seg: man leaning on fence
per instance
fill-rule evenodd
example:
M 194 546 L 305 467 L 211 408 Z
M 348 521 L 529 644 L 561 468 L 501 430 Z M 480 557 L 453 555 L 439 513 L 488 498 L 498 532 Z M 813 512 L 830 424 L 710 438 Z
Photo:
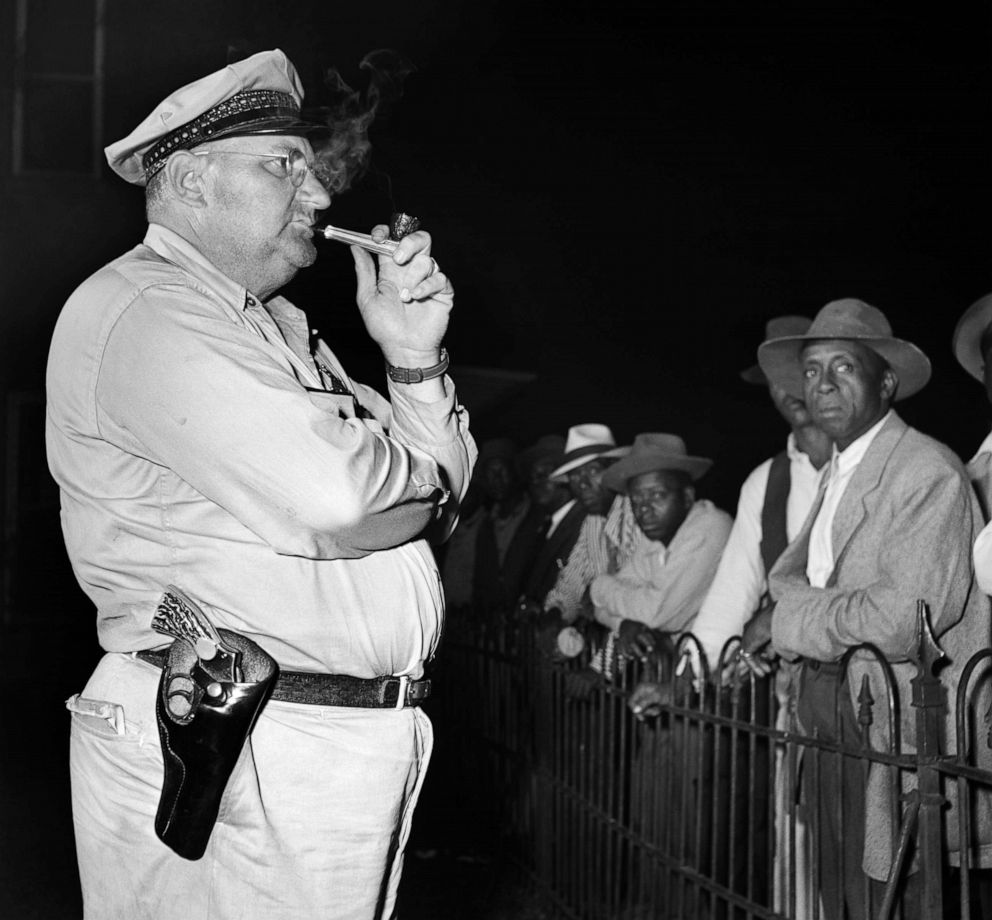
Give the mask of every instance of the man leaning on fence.
M 617 446 L 613 433 L 605 424 L 589 423 L 571 427 L 568 432 L 563 462 L 550 474 L 556 478 L 566 477 L 573 495 L 586 509 L 587 514 L 569 558 L 544 601 L 544 610 L 558 610 L 564 622 L 574 622 L 588 605 L 588 588 L 594 577 L 608 571 L 613 571 L 629 557 L 640 537 L 626 496 L 617 496 L 604 485 L 602 477 L 611 464 L 628 452 L 629 448 Z
M 916 725 L 910 683 L 917 671 L 911 659 L 917 646 L 917 600 L 926 601 L 933 629 L 949 662 L 940 677 L 953 688 L 969 655 L 990 642 L 988 601 L 974 588 L 970 546 L 982 518 L 962 463 L 948 448 L 905 424 L 890 405 L 919 391 L 930 378 L 930 361 L 915 345 L 894 337 L 883 313 L 858 299 L 842 299 L 824 305 L 805 334 L 768 339 L 758 350 L 759 363 L 771 382 L 804 399 L 817 424 L 835 440 L 834 453 L 816 502 L 800 534 L 779 558 L 768 579 L 772 603 L 745 626 L 742 655 L 761 673 L 768 671 L 762 655 L 802 661 L 797 704 L 801 731 L 824 742 L 840 742 L 853 754 L 842 756 L 814 747 L 804 752 L 802 798 L 817 844 L 820 891 L 827 919 L 874 917 L 883 898 L 883 883 L 891 870 L 898 824 L 889 768 L 875 761 L 866 770 L 861 726 L 868 722 L 867 743 L 872 751 L 893 751 L 888 729 L 885 672 L 891 668 L 899 703 L 901 751 L 916 750 Z M 919 873 L 902 878 L 904 917 L 919 914 Z M 846 651 L 869 642 L 888 660 L 887 668 L 865 650 L 855 655 L 846 669 L 841 661 Z M 950 693 L 943 741 L 954 750 L 954 693 Z M 976 814 L 976 835 L 987 833 L 984 814 Z M 903 791 L 914 785 L 912 776 L 903 773 Z M 865 676 L 871 697 L 861 692 Z
M 745 624 L 767 599 L 768 573 L 788 544 L 798 535 L 816 496 L 822 472 L 831 455 L 832 441 L 814 422 L 802 399 L 769 382 L 759 366 L 753 365 L 740 372 L 742 381 L 763 387 L 790 430 L 782 451 L 757 466 L 742 484 L 734 524 L 715 577 L 691 629 L 702 646 L 719 689 L 720 710 L 730 716 L 736 699 L 740 719 L 754 718 L 759 725 L 785 727 L 788 684 L 793 675 L 792 668 L 780 668 L 774 677 L 780 708 L 776 717 L 771 711 L 769 688 L 765 680 L 735 688 L 720 665 L 735 660 L 729 649 L 721 662 L 727 641 L 740 636 Z M 720 748 L 714 789 L 720 821 L 727 822 L 725 844 L 737 852 L 733 887 L 739 892 L 748 891 L 748 848 L 755 855 L 749 884 L 753 899 L 768 903 L 769 810 L 767 798 L 770 793 L 767 747 L 758 739 L 752 749 L 750 733 L 740 733 L 735 747 L 728 736 Z M 783 784 L 777 781 L 775 819 L 779 842 L 774 851 L 776 905 L 783 910 L 794 890 L 798 916 L 806 909 L 806 889 L 795 876 L 803 877 L 802 834 L 797 835 L 796 848 L 788 845 L 792 811 L 790 797 L 779 793 Z M 786 315 L 773 318 L 765 325 L 765 339 L 806 332 L 812 322 L 807 316 Z M 736 769 L 739 781 L 732 785 L 737 798 L 732 809 L 726 799 L 731 788 L 730 775 Z
M 731 517 L 708 500 L 696 498 L 694 483 L 713 465 L 710 459 L 688 455 L 683 438 L 665 433 L 637 434 L 629 454 L 607 470 L 603 479 L 608 487 L 628 497 L 639 528 L 646 539 L 616 573 L 599 575 L 590 584 L 590 596 L 598 622 L 618 633 L 618 650 L 623 654 L 651 653 L 655 645 L 652 631 L 677 633 L 689 627 L 711 583 L 732 525 Z

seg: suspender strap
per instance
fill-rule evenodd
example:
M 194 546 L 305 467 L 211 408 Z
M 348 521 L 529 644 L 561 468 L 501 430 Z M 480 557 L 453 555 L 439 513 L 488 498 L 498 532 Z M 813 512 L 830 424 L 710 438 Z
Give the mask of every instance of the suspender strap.
M 773 458 L 768 474 L 764 502 L 761 513 L 762 537 L 760 547 L 761 557 L 767 574 L 788 544 L 787 529 L 787 502 L 791 484 L 790 471 L 790 461 L 786 451 L 782 451 Z

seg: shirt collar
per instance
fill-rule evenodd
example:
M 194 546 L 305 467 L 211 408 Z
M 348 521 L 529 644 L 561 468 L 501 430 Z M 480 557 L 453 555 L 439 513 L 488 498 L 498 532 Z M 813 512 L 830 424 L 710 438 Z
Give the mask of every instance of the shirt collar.
M 166 260 L 178 266 L 199 281 L 213 294 L 221 298 L 232 306 L 240 310 L 244 309 L 250 293 L 243 285 L 239 285 L 214 266 L 193 244 L 172 230 L 156 223 L 150 223 L 143 243 Z
M 572 499 L 553 512 L 550 518 L 550 528 L 551 530 L 555 529 L 558 524 L 571 510 L 575 506 L 577 499 Z
M 891 408 L 877 423 L 860 436 L 843 451 L 839 451 L 835 443 L 833 450 L 833 464 L 837 472 L 841 474 L 847 473 L 854 469 L 863 458 L 873 441 L 892 413 Z
M 808 468 L 813 474 L 819 474 L 822 470 L 817 470 L 814 466 L 809 456 L 797 446 L 794 433 L 790 433 L 787 438 L 786 451 L 790 464 L 797 464 Z

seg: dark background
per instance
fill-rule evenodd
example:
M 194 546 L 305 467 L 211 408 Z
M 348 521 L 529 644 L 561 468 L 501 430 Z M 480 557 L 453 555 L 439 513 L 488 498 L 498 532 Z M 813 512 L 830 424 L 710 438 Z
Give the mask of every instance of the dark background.
M 989 5 L 869 5 L 862 2 L 616 2 L 596 4 L 429 0 L 401 3 L 64 0 L 10 0 L 0 6 L 0 380 L 5 398 L 3 597 L 0 663 L 6 702 L 0 711 L 3 859 L 3 903 L 29 905 L 58 867 L 70 865 L 62 699 L 79 688 L 94 656 L 93 613 L 68 573 L 42 442 L 44 365 L 52 326 L 67 295 L 90 272 L 140 241 L 144 231 L 142 193 L 112 175 L 93 152 L 124 135 L 172 90 L 251 52 L 280 46 L 298 66 L 310 102 L 322 102 L 325 71 L 334 66 L 358 90 L 367 82 L 358 62 L 373 49 L 391 48 L 415 64 L 402 95 L 371 127 L 372 167 L 358 187 L 333 202 L 329 219 L 363 231 L 398 209 L 420 216 L 458 293 L 446 345 L 478 439 L 509 434 L 523 444 L 582 422 L 607 422 L 623 443 L 642 430 L 683 434 L 691 451 L 717 461 L 699 489 L 731 511 L 747 471 L 780 447 L 785 430 L 762 390 L 740 382 L 770 317 L 787 312 L 811 315 L 832 298 L 858 296 L 886 311 L 897 334 L 922 346 L 935 365 L 931 385 L 899 407 L 906 419 L 969 457 L 990 427 L 987 397 L 953 360 L 949 340 L 961 311 L 992 288 L 989 233 L 992 76 Z M 359 379 L 382 386 L 381 358 L 360 327 L 348 249 L 327 242 L 318 261 L 287 290 Z M 94 10 L 102 10 L 103 67 L 98 138 L 92 138 L 94 94 L 86 83 L 26 80 L 26 72 L 75 72 L 92 66 Z
M 989 265 L 990 27 L 988 6 L 916 10 L 900 4 L 699 2 L 566 4 L 425 1 L 413 4 L 154 2 L 106 6 L 103 144 L 120 137 L 175 87 L 224 65 L 228 56 L 279 46 L 297 63 L 311 103 L 322 101 L 324 73 L 333 66 L 358 90 L 368 82 L 357 63 L 373 48 L 392 48 L 415 64 L 403 96 L 371 126 L 372 168 L 356 189 L 335 200 L 327 217 L 342 226 L 366 230 L 397 208 L 420 216 L 458 293 L 447 343 L 479 436 L 510 434 L 522 443 L 588 420 L 609 423 L 626 442 L 643 430 L 680 432 L 692 451 L 716 458 L 705 484 L 713 496 L 732 509 L 739 484 L 751 467 L 777 448 L 783 429 L 762 392 L 739 381 L 771 315 L 814 312 L 834 297 L 859 296 L 886 311 L 897 333 L 923 346 L 934 363 L 933 383 L 901 408 L 908 420 L 968 455 L 988 429 L 985 397 L 952 359 L 949 337 L 963 308 L 992 288 Z M 40 387 L 50 328 L 67 293 L 90 271 L 140 240 L 143 230 L 142 195 L 102 167 L 99 177 L 12 176 L 4 171 L 2 326 L 7 387 Z M 353 302 L 353 275 L 348 250 L 332 242 L 288 290 L 358 377 L 382 385 L 380 358 L 363 333 Z M 29 26 L 47 22 L 56 54 L 59 0 L 31 0 Z M 36 143 L 72 144 L 65 133 Z M 537 376 L 522 387 L 516 374 Z

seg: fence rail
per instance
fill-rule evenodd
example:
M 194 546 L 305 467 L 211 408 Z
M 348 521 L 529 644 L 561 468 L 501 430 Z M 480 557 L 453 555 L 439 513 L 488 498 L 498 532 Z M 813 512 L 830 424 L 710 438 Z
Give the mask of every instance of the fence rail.
M 550 652 L 549 636 L 528 622 L 480 622 L 464 609 L 451 616 L 441 662 L 438 720 L 462 771 L 494 803 L 506 851 L 530 875 L 551 916 L 571 920 L 644 920 L 648 918 L 801 920 L 847 916 L 825 887 L 831 852 L 835 861 L 861 859 L 861 840 L 867 840 L 864 866 L 883 865 L 862 878 L 866 917 L 938 919 L 992 917 L 986 873 L 978 864 L 983 834 L 992 834 L 992 773 L 978 755 L 992 746 L 992 650 L 979 650 L 965 668 L 958 686 L 944 687 L 936 673 L 940 654 L 921 604 L 911 699 L 901 701 L 891 666 L 875 648 L 860 646 L 835 666 L 837 737 L 800 727 L 795 682 L 811 677 L 800 667 L 781 668 L 776 678 L 737 677 L 733 642 L 713 672 L 686 664 L 705 659 L 691 633 L 678 638 L 665 657 L 646 663 L 585 652 L 569 660 Z M 864 661 L 875 661 L 880 678 L 860 677 L 856 706 L 850 704 L 846 681 Z M 855 802 L 882 788 L 885 807 L 859 819 Z M 653 701 L 652 718 L 637 718 L 628 703 L 635 688 Z M 957 724 L 951 738 L 942 737 L 948 694 L 957 698 Z M 824 825 L 835 823 L 841 843 L 836 853 L 821 845 Z M 906 715 L 915 715 L 915 746 L 903 738 Z M 838 793 L 828 797 L 812 795 L 833 780 Z

